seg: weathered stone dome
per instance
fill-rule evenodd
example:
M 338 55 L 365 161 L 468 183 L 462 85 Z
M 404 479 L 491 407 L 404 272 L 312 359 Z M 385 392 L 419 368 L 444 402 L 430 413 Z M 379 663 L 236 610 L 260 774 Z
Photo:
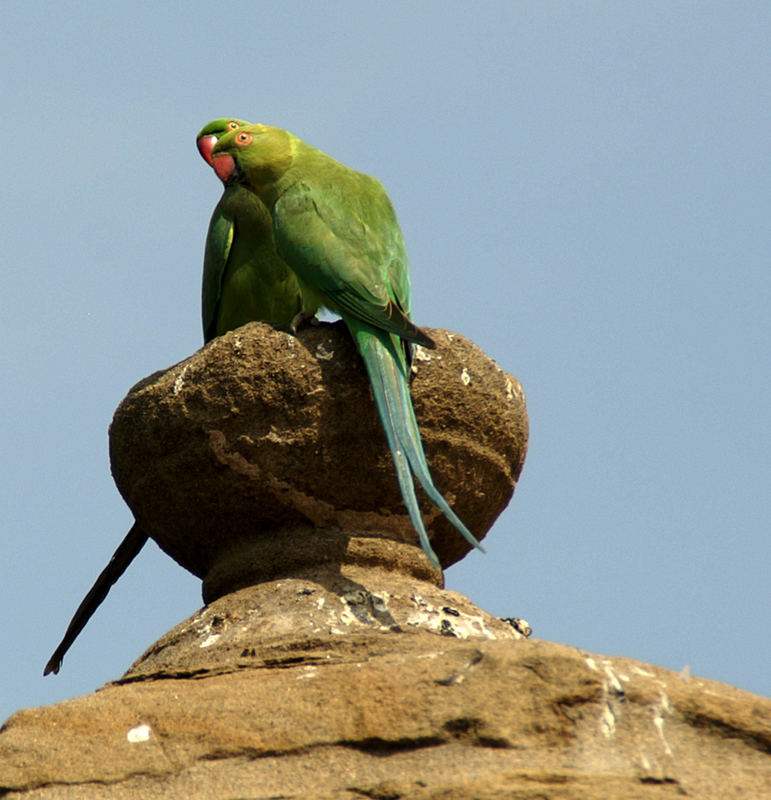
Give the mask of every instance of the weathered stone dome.
M 442 580 L 420 550 L 400 494 L 392 461 L 375 407 L 363 364 L 343 323 L 306 327 L 296 337 L 265 324 L 252 323 L 216 339 L 188 359 L 137 384 L 118 407 L 110 431 L 112 469 L 119 488 L 140 525 L 180 564 L 203 579 L 207 601 L 242 586 L 281 575 L 293 575 L 320 562 L 391 563 L 398 570 Z M 481 540 L 512 496 L 526 454 L 528 427 L 522 386 L 461 335 L 438 329 L 429 331 L 438 344 L 434 351 L 417 348 L 411 392 L 427 456 L 436 484 L 476 536 Z M 470 546 L 418 489 L 429 534 L 444 567 L 467 554 Z

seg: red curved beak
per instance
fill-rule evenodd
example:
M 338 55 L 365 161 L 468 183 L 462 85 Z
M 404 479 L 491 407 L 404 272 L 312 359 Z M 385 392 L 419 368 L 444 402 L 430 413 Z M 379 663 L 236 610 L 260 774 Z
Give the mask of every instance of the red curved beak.
M 217 141 L 217 137 L 213 135 L 205 136 L 197 140 L 197 144 L 200 154 L 209 165 L 213 167 L 212 151 Z
M 217 153 L 213 158 L 213 169 L 222 182 L 227 184 L 234 175 L 236 171 L 236 165 L 235 161 L 231 155 L 227 153 Z

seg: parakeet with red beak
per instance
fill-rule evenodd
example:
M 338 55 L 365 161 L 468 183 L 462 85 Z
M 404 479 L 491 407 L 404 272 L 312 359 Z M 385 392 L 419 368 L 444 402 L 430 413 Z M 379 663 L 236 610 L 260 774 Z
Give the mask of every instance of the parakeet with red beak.
M 271 221 L 276 254 L 297 278 L 301 291 L 303 313 L 314 314 L 321 306 L 339 314 L 348 326 L 367 369 L 375 401 L 393 459 L 402 496 L 424 552 L 437 568 L 441 565 L 430 544 L 416 496 L 414 475 L 430 499 L 473 546 L 483 549 L 434 484 L 425 456 L 409 392 L 409 353 L 413 344 L 434 348 L 434 341 L 410 320 L 410 283 L 405 244 L 391 203 L 382 185 L 374 178 L 351 169 L 283 129 L 264 125 L 243 125 L 220 136 L 211 153 L 214 170 L 230 191 L 236 188 L 248 191 L 262 203 Z
M 238 184 L 228 184 L 213 212 L 205 246 L 202 294 L 202 314 L 204 341 L 208 342 L 214 337 L 252 321 L 264 321 L 290 326 L 302 308 L 301 291 L 296 277 L 276 253 L 272 230 L 272 220 L 261 199 Z M 225 134 L 248 124 L 239 119 L 220 119 L 209 123 L 200 131 L 196 139 L 201 156 L 212 166 L 211 152 L 218 140 Z
M 226 188 L 212 215 L 205 247 L 202 300 L 204 342 L 254 319 L 290 325 L 301 308 L 301 294 L 297 280 L 276 253 L 272 233 L 272 221 L 261 200 L 240 186 L 231 186 Z M 44 669 L 44 675 L 58 672 L 65 654 L 110 590 L 140 551 L 148 539 L 147 534 L 135 523 L 77 609 L 60 643 Z M 212 167 L 211 152 L 219 137 L 249 123 L 235 119 L 218 119 L 206 125 L 195 138 L 201 157 Z

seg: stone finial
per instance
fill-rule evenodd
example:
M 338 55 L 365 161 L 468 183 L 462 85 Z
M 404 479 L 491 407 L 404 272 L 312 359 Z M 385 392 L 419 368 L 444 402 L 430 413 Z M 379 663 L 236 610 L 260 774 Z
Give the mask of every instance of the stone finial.
M 342 322 L 305 328 L 296 337 L 261 323 L 252 323 L 211 342 L 189 358 L 136 384 L 117 409 L 110 430 L 111 463 L 116 483 L 139 523 L 174 560 L 204 580 L 204 599 L 209 602 L 229 592 L 257 582 L 346 563 L 379 565 L 441 585 L 441 576 L 422 555 L 401 499 L 390 455 L 375 409 L 365 369 Z M 437 343 L 436 351 L 416 350 L 411 392 L 434 482 L 480 540 L 510 500 L 524 461 L 528 432 L 524 395 L 520 384 L 461 335 L 438 329 L 428 329 Z M 464 557 L 470 546 L 418 490 L 433 547 L 445 567 Z

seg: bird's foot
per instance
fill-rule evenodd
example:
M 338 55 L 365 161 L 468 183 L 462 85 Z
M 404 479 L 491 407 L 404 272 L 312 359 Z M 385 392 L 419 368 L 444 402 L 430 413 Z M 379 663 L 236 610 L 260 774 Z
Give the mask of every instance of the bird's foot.
M 312 326 L 316 326 L 320 324 L 316 316 L 315 312 L 309 311 L 299 311 L 293 318 L 289 325 L 289 330 L 295 335 L 297 335 L 298 330 L 303 327 L 308 325 Z

